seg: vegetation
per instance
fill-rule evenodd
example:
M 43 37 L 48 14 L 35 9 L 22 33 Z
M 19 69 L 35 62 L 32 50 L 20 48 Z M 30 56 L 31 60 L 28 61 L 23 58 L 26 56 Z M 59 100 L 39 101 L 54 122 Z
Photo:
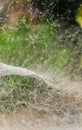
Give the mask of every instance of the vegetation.
M 76 123 L 76 120 L 78 123 L 78 118 L 77 118 L 82 111 L 81 106 L 82 106 L 81 101 L 82 101 L 82 97 L 79 98 L 79 94 L 77 98 L 77 96 L 75 91 L 70 94 L 69 93 L 67 90 L 63 90 L 62 88 L 53 88 L 45 83 L 42 79 L 34 77 L 24 77 L 16 75 L 11 75 L 3 77 L 0 80 L 1 80 L 0 85 L 0 113 L 7 114 L 14 111 L 14 112 L 19 111 L 22 109 L 30 108 L 33 109 L 37 110 L 43 114 L 50 116 L 54 115 L 60 117 L 58 118 L 62 118 L 68 116 L 68 120 L 72 119 L 72 123 Z M 78 103 L 77 101 L 78 99 Z M 68 114 L 69 112 L 69 116 Z
M 0 61 L 9 64 L 17 66 L 24 67 L 36 70 L 37 71 L 50 72 L 50 71 L 57 74 L 65 72 L 71 72 L 72 76 L 74 71 L 78 74 L 82 73 L 81 72 L 82 66 L 82 57 L 81 50 L 82 46 L 81 37 L 81 32 L 80 28 L 76 25 L 69 22 L 69 16 L 72 14 L 68 13 L 69 11 L 69 6 L 66 5 L 68 4 L 63 4 L 63 5 L 62 9 L 58 8 L 62 5 L 61 1 L 55 1 L 56 3 L 58 2 L 57 6 L 51 11 L 52 5 L 54 8 L 54 3 L 49 7 L 50 3 L 51 2 L 47 1 L 49 9 L 47 13 L 46 11 L 47 17 L 49 13 L 51 17 L 52 17 L 56 9 L 56 14 L 59 14 L 59 18 L 54 16 L 54 21 L 50 21 L 49 19 L 46 19 L 44 23 L 43 21 L 35 25 L 32 24 L 27 22 L 25 18 L 23 18 L 17 22 L 18 23 L 14 26 L 6 27 L 1 27 L 0 30 Z M 9 112 L 13 110 L 15 110 L 15 108 L 19 109 L 23 107 L 33 107 L 34 105 L 38 106 L 44 106 L 44 110 L 48 106 L 51 110 L 56 108 L 55 112 L 59 115 L 59 113 L 62 113 L 61 110 L 57 111 L 59 107 L 61 106 L 64 111 L 72 113 L 76 113 L 76 106 L 74 110 L 72 105 L 71 107 L 68 111 L 67 107 L 69 104 L 68 102 L 64 107 L 64 103 L 62 103 L 63 99 L 61 100 L 62 95 L 61 90 L 52 90 L 51 86 L 48 86 L 44 81 L 40 79 L 36 79 L 35 77 L 24 77 L 13 75 L 5 77 L 4 77 L 0 79 L 0 108 L 0 112 Z M 39 9 L 42 8 L 43 7 L 43 13 L 45 13 L 47 6 L 43 6 L 42 2 L 44 3 L 44 1 L 42 1 L 37 1 L 41 3 L 40 7 L 40 8 L 38 6 L 38 3 L 35 5 L 35 1 L 33 1 L 35 7 L 36 5 Z M 58 101 L 59 105 L 59 106 L 56 106 Z M 49 97 L 50 98 L 46 101 L 47 97 Z M 78 106 L 77 102 L 75 105 Z M 75 10 L 74 11 L 73 13 L 75 13 Z M 75 6 L 73 8 L 75 9 Z M 64 14 L 65 11 L 65 16 Z M 74 16 L 73 14 L 71 15 Z
M 13 111 L 20 110 L 22 108 L 28 108 L 32 107 L 36 105 L 42 104 L 42 101 L 47 99 L 48 94 L 48 90 L 49 92 L 51 88 L 45 84 L 45 82 L 38 78 L 34 77 L 25 77 L 19 76 L 12 75 L 8 76 L 1 78 L 0 89 L 0 113 L 10 113 L 8 112 Z
M 41 65 L 44 70 L 47 69 L 51 68 L 56 69 L 58 68 L 59 70 L 64 69 L 67 65 L 70 59 L 70 50 L 71 52 L 69 45 L 65 44 L 63 44 L 63 42 L 58 44 L 57 37 L 56 29 L 53 24 L 48 23 L 43 23 L 36 26 L 37 25 L 33 25 L 33 26 L 28 24 L 28 25 L 22 22 L 20 22 L 20 23 L 16 28 L 10 29 L 7 28 L 5 29 L 2 28 L 0 32 L 0 56 L 1 60 L 9 64 L 13 64 L 13 65 L 25 67 L 30 68 L 32 67 L 36 69 L 37 67 L 38 69 Z M 53 41 L 56 40 L 56 42 Z

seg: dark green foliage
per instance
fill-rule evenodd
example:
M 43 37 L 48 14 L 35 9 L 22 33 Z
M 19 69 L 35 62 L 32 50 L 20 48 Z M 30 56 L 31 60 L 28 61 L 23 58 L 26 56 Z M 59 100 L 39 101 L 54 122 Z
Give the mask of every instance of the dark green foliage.
M 38 104 L 42 103 L 43 98 L 45 101 L 48 95 L 48 91 L 52 90 L 50 89 L 52 88 L 48 86 L 43 80 L 38 77 L 31 77 L 33 76 L 28 77 L 28 76 L 26 77 L 14 75 L 9 75 L 11 76 L 8 76 L 1 78 L 0 85 L 0 112 L 7 112 L 7 113 L 14 110 L 21 109 L 21 107 L 32 107 L 30 106 L 37 103 Z
M 69 113 L 69 117 L 76 116 L 78 115 L 81 110 L 80 109 L 81 101 L 82 99 L 79 99 L 79 101 L 76 97 L 74 93 L 72 93 L 72 97 L 66 89 L 64 90 L 60 87 L 58 88 L 52 87 L 46 84 L 43 80 L 38 77 L 26 77 L 15 75 L 10 75 L 5 77 L 4 77 L 0 79 L 0 113 L 3 113 L 7 114 L 10 112 L 16 111 L 27 108 L 33 108 L 38 110 L 46 114 L 51 115 L 55 114 L 58 116 L 63 118 L 64 117 Z M 56 81 L 55 83 L 57 83 Z M 78 101 L 77 103 L 77 99 Z

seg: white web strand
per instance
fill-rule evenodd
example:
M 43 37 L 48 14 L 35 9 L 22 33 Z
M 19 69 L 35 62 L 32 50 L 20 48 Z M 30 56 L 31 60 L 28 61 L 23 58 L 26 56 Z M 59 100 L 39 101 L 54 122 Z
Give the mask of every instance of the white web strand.
M 16 74 L 24 76 L 29 76 L 33 75 L 36 76 L 36 73 L 32 71 L 25 68 L 17 67 L 5 64 L 1 63 L 0 64 L 0 76 L 3 76 L 13 74 L 14 74 L 18 75 Z
M 39 78 L 44 81 L 47 85 L 52 86 L 53 86 L 53 83 L 48 80 L 50 79 L 47 80 L 46 78 L 47 76 L 39 74 L 31 70 L 25 68 L 17 67 L 9 65 L 2 63 L 0 63 L 0 77 L 10 75 L 14 75 L 27 76 L 36 76 L 34 77 Z

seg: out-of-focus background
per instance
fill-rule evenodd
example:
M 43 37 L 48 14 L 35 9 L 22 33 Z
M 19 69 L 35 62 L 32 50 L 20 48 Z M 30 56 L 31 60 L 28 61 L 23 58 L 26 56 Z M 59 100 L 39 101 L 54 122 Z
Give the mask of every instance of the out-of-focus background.
M 62 122 L 66 121 L 66 123 L 77 123 L 82 121 L 80 116 L 82 112 L 82 103 L 81 99 L 82 99 L 81 93 L 82 79 L 82 27 L 81 29 L 82 23 L 82 4 L 81 0 L 5 0 L 0 0 L 0 62 L 20 67 L 24 67 L 36 72 L 38 74 L 42 76 L 42 79 L 39 79 L 35 77 L 25 77 L 17 75 L 13 75 L 0 78 L 0 110 L 1 114 L 7 114 L 14 111 L 19 111 L 27 108 L 35 110 L 35 109 L 39 111 L 37 115 L 40 113 L 46 116 L 50 116 L 55 115 L 53 120 L 55 120 L 58 125 Z M 47 84 L 43 79 L 45 79 L 49 83 L 51 84 Z

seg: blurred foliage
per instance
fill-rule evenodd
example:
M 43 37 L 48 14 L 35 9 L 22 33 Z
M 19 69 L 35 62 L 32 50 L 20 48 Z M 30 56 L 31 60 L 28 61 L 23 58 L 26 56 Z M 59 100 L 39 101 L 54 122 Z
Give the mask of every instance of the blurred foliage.
M 51 86 L 50 88 L 43 80 L 36 77 L 30 76 L 31 77 L 25 76 L 26 77 L 15 75 L 9 75 L 11 76 L 6 76 L 0 79 L 1 80 L 0 83 L 0 113 L 8 113 L 15 110 L 16 112 L 16 110 L 20 110 L 22 108 L 29 108 L 33 106 L 42 104 L 43 102 L 41 101 L 44 101 L 44 103 L 49 95 L 48 92 L 49 91 L 51 90 Z
M 68 44 L 60 43 L 57 38 L 58 36 L 57 37 L 56 27 L 52 24 L 48 23 L 48 22 L 36 25 L 31 25 L 20 22 L 16 28 L 12 28 L 12 29 L 5 28 L 0 31 L 0 57 L 1 61 L 14 65 L 19 66 L 31 68 L 35 68 L 38 69 L 41 65 L 41 69 L 44 70 L 49 69 L 60 70 L 65 69 L 66 66 L 69 62 L 71 54 L 70 46 Z
M 14 111 L 15 112 L 17 112 L 21 110 L 22 109 L 29 108 L 37 110 L 43 114 L 47 115 L 51 117 L 51 115 L 54 115 L 58 117 L 62 118 L 66 116 L 67 118 L 67 115 L 70 121 L 70 117 L 73 123 L 77 121 L 78 124 L 78 118 L 76 118 L 82 111 L 81 106 L 82 97 L 80 97 L 80 100 L 78 96 L 76 99 L 76 92 L 78 91 L 71 92 L 71 94 L 69 94 L 69 90 L 68 92 L 65 86 L 65 89 L 62 89 L 62 87 L 64 83 L 62 81 L 61 87 L 52 87 L 48 85 L 41 79 L 37 77 L 33 77 L 13 75 L 9 75 L 9 76 L 2 77 L 0 80 L 1 80 L 0 85 L 0 114 L 7 114 Z M 58 81 L 57 83 L 54 85 L 58 85 Z M 69 117 L 68 114 L 68 112 L 69 113 Z M 68 80 L 67 82 L 69 82 Z M 77 101 L 78 99 L 78 103 Z M 76 119 L 75 121 L 75 117 Z
M 81 33 L 82 33 L 79 27 L 70 25 L 69 22 L 70 21 L 75 19 L 75 13 L 77 9 L 79 6 L 79 1 L 73 0 L 72 2 L 65 0 L 57 0 L 59 1 L 53 0 L 49 1 L 45 0 L 32 0 L 31 2 L 42 11 L 43 11 L 48 18 L 52 19 L 56 17 L 61 19 L 58 21 L 50 22 L 47 20 L 46 22 L 37 24 L 38 25 L 33 25 L 28 23 L 27 24 L 25 20 L 18 21 L 20 22 L 14 27 L 6 28 L 4 27 L 0 28 L 0 61 L 9 64 L 17 66 L 26 67 L 32 69 L 38 70 L 38 69 L 44 72 L 52 71 L 53 69 L 53 75 L 56 71 L 58 75 L 60 71 L 61 72 L 65 72 L 63 71 L 69 69 L 73 75 L 74 68 L 76 72 L 77 73 L 81 73 L 82 67 L 82 38 Z M 16 109 L 16 106 L 19 110 L 19 108 L 24 107 L 29 107 L 29 105 L 35 104 L 35 103 L 43 106 L 43 104 L 45 108 L 47 103 L 48 107 L 49 107 L 55 110 L 53 111 L 59 115 L 63 115 L 64 113 L 59 109 L 61 108 L 68 113 L 69 111 L 72 115 L 72 113 L 76 113 L 76 107 L 74 108 L 74 101 L 72 101 L 73 105 L 73 106 L 69 107 L 69 103 L 65 104 L 61 102 L 62 92 L 59 90 L 52 92 L 52 89 L 48 87 L 44 81 L 35 77 L 24 77 L 12 75 L 12 76 L 5 77 L 1 79 L 0 86 L 0 112 L 9 112 Z M 66 24 L 64 21 L 65 19 L 67 22 Z M 77 102 L 75 105 L 79 106 Z
M 71 24 L 71 20 L 75 20 L 75 14 L 74 14 L 76 10 L 79 5 L 80 1 L 77 1 L 75 0 L 71 2 L 72 1 L 62 0 L 56 1 L 50 0 L 52 1 L 40 0 L 31 0 L 32 4 L 43 11 L 43 15 L 45 12 L 47 16 L 55 18 L 54 22 L 50 22 L 47 18 L 45 21 L 47 21 L 42 23 L 43 22 L 36 24 L 38 25 L 34 25 L 27 23 L 26 22 L 24 19 L 18 22 L 17 26 L 9 28 L 1 28 L 0 33 L 0 60 L 9 64 L 25 67 L 32 68 L 33 66 L 34 70 L 36 68 L 38 69 L 41 65 L 42 69 L 41 67 L 42 70 L 54 69 L 54 71 L 59 70 L 59 71 L 64 69 L 67 68 L 70 62 L 72 58 L 73 60 L 74 58 L 72 67 L 75 66 L 76 62 L 74 61 L 78 61 L 77 65 L 78 64 L 80 67 L 81 57 L 80 59 L 81 53 L 81 47 L 82 49 L 81 40 L 81 31 L 77 31 L 80 30 L 77 26 L 72 26 Z M 50 15 L 50 16 L 48 15 L 49 13 Z M 54 17 L 57 16 L 56 18 Z M 72 12 L 72 16 L 71 14 Z

